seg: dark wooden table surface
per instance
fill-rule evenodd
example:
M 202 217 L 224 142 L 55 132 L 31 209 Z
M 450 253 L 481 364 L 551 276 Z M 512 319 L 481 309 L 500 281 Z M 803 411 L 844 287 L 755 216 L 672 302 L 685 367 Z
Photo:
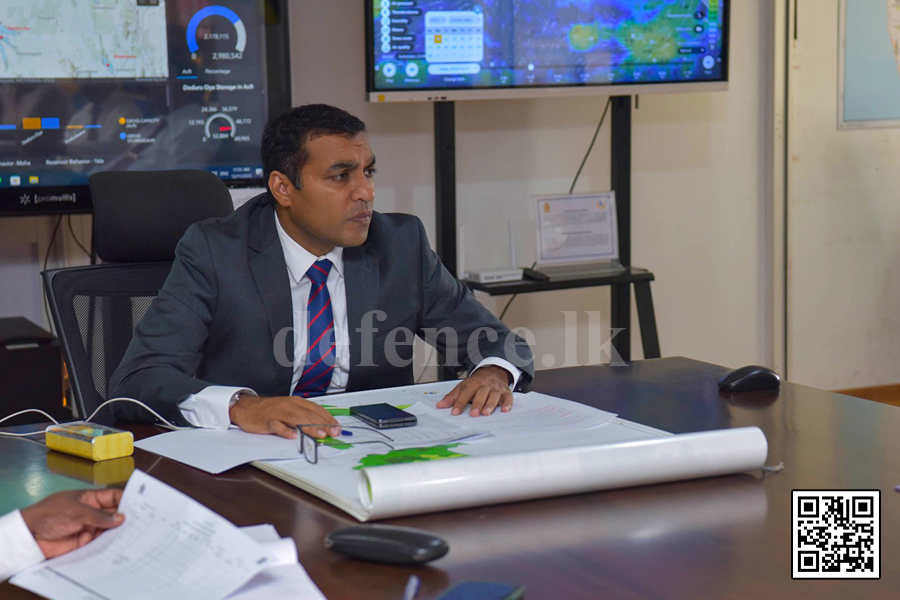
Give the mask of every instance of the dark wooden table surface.
M 449 586 L 465 579 L 525 583 L 528 598 L 560 600 L 786 598 L 900 598 L 900 494 L 893 490 L 900 482 L 900 409 L 788 383 L 777 393 L 723 394 L 715 385 L 726 369 L 680 357 L 636 362 L 627 367 L 587 367 L 539 372 L 534 389 L 619 413 L 624 418 L 678 433 L 753 425 L 767 433 L 770 464 L 785 462 L 783 472 L 765 476 L 757 473 L 457 511 L 384 521 L 426 529 L 449 540 L 452 551 L 430 567 L 415 569 L 368 564 L 345 559 L 322 547 L 324 534 L 356 522 L 335 508 L 251 467 L 241 467 L 215 477 L 139 450 L 134 455 L 136 466 L 192 496 L 239 526 L 272 522 L 281 534 L 295 538 L 302 563 L 328 599 L 400 599 L 409 574 L 417 573 L 423 581 L 419 599 L 433 599 Z M 881 580 L 791 580 L 791 489 L 881 489 Z M 0 585 L 0 598 L 34 598 L 8 583 Z M 155 427 L 135 426 L 137 437 L 156 433 Z

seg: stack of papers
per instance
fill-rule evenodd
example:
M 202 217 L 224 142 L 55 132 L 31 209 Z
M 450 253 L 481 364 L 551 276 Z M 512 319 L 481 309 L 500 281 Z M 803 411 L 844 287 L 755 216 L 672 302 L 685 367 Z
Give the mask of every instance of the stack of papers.
M 419 385 L 416 389 L 382 390 L 341 395 L 328 400 L 340 403 L 339 411 L 351 406 L 387 401 L 417 416 L 417 426 L 375 431 L 355 417 L 343 415 L 335 417 L 342 425 L 350 427 L 347 434 L 334 438 L 319 448 L 319 457 L 334 457 L 345 453 L 354 454 L 372 449 L 385 441 L 393 450 L 434 446 L 489 437 L 507 439 L 576 431 L 600 426 L 615 418 L 615 414 L 538 393 L 516 394 L 516 406 L 508 413 L 497 411 L 490 416 L 472 417 L 467 412 L 453 417 L 448 409 L 436 409 L 435 405 L 445 394 L 442 388 L 449 388 L 445 383 Z M 135 447 L 175 460 L 212 474 L 218 474 L 240 465 L 258 461 L 296 460 L 300 458 L 297 441 L 270 435 L 251 434 L 235 428 L 227 430 L 198 429 L 175 431 L 150 437 L 135 443 Z
M 240 528 L 242 532 L 268 550 L 273 560 L 269 566 L 261 570 L 256 576 L 230 596 L 227 600 L 325 600 L 324 596 L 312 581 L 297 559 L 296 546 L 292 538 L 280 538 L 273 525 L 269 524 Z
M 468 411 L 454 417 L 449 410 L 430 409 L 432 415 L 446 426 L 469 427 L 479 427 L 495 438 L 505 439 L 577 431 L 601 426 L 613 420 L 616 414 L 535 392 L 524 394 L 516 394 L 514 408 L 508 412 L 496 411 L 490 416 L 471 417 Z M 417 406 L 425 406 L 421 402 Z
M 255 460 L 282 459 L 295 459 L 300 456 L 296 440 L 291 440 L 273 435 L 263 435 L 247 433 L 239 429 L 220 430 L 204 429 L 174 431 L 154 436 L 135 442 L 135 447 L 175 460 L 212 474 L 218 474 L 235 467 Z
M 196 501 L 140 471 L 134 471 L 125 489 L 119 509 L 126 517 L 123 524 L 106 532 L 84 547 L 21 572 L 12 578 L 11 583 L 54 600 L 158 600 L 176 598 L 190 598 L 198 600 L 220 600 L 224 598 L 251 600 L 286 598 L 325 600 L 299 563 L 293 539 L 280 539 L 271 525 L 240 529 Z

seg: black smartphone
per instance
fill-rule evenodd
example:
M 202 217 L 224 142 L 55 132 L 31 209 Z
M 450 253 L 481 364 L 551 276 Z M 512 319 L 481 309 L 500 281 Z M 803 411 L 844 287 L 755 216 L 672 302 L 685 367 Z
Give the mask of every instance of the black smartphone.
M 524 596 L 525 590 L 525 586 L 516 586 L 502 583 L 480 582 L 462 582 L 447 591 L 438 598 L 438 600 L 519 600 Z
M 357 417 L 369 425 L 378 429 L 383 429 L 413 426 L 417 424 L 417 417 L 412 414 L 385 403 L 365 405 L 350 407 L 350 414 Z

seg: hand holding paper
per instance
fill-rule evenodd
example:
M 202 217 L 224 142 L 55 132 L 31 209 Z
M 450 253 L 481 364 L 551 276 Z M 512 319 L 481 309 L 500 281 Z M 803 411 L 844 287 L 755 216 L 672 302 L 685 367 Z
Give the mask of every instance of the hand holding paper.
M 24 520 L 46 558 L 54 558 L 86 545 L 108 529 L 121 525 L 124 520 L 124 515 L 116 511 L 123 492 L 117 489 L 72 491 L 56 493 L 21 511 Z
M 35 569 L 49 571 L 58 578 L 101 597 L 112 599 L 149 600 L 168 598 L 188 598 L 208 600 L 220 600 L 254 577 L 270 562 L 269 553 L 228 521 L 182 493 L 139 471 L 135 471 L 125 489 L 118 508 L 127 516 L 122 525 L 105 533 L 93 542 L 75 551 L 44 563 Z M 17 575 L 11 582 L 42 594 L 27 583 L 35 580 L 32 569 Z

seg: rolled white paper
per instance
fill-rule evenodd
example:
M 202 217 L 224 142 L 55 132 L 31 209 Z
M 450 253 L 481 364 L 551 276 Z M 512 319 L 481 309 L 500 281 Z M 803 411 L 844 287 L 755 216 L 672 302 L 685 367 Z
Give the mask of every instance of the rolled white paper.
M 767 457 L 767 439 L 757 426 L 677 435 L 654 439 L 489 456 L 456 458 L 363 469 L 359 489 L 361 501 L 371 519 L 376 519 L 516 501 L 738 473 L 762 467 Z

